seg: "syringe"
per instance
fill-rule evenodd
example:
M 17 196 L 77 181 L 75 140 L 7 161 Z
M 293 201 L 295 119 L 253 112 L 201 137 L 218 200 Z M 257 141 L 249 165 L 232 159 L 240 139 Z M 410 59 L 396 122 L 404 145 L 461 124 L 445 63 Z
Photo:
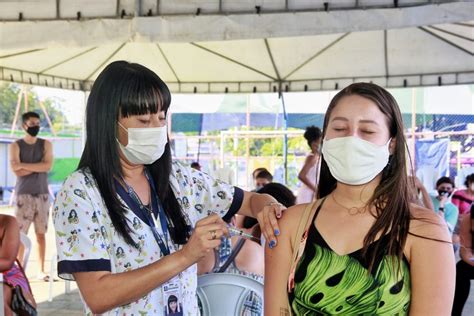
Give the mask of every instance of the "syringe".
M 228 229 L 231 237 L 234 236 L 240 236 L 257 242 L 260 243 L 260 240 L 254 236 L 244 231 L 233 226 L 228 226 Z

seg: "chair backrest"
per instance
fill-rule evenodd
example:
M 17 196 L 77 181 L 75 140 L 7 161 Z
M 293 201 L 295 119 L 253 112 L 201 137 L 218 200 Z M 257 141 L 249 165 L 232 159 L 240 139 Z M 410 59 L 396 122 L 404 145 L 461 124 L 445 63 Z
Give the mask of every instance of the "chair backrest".
M 32 243 L 28 236 L 22 232 L 20 232 L 20 241 L 23 245 L 24 249 L 24 252 L 21 264 L 22 264 L 24 270 L 26 271 L 26 269 L 32 246 Z
M 198 283 L 197 294 L 201 302 L 202 310 L 203 315 L 215 316 L 234 315 L 240 315 L 243 308 L 246 297 L 252 291 L 256 293 L 263 300 L 263 285 L 262 283 L 244 275 L 225 273 L 212 273 L 199 276 Z M 263 314 L 263 306 L 262 308 L 262 316 Z

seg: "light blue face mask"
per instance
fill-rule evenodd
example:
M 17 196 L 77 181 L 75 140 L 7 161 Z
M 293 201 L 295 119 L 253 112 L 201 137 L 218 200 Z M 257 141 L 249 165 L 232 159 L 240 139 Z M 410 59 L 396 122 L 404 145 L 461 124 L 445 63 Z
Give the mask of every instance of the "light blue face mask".
M 151 164 L 157 160 L 163 155 L 167 141 L 167 126 L 152 128 L 129 128 L 127 129 L 118 122 L 118 125 L 128 133 L 128 142 L 127 146 L 123 146 L 117 139 L 120 148 L 128 161 L 133 164 Z
M 391 139 L 384 145 L 380 146 L 370 142 L 366 141 L 354 136 L 334 138 L 330 140 L 324 140 L 322 148 L 322 153 L 325 160 L 333 177 L 339 182 L 351 185 L 361 185 L 371 181 L 384 169 L 388 162 L 389 158 L 389 146 Z

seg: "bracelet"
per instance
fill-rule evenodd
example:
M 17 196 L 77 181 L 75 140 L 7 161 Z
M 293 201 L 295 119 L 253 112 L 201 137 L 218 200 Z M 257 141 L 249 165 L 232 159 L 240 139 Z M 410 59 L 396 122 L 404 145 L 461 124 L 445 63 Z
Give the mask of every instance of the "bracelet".
M 439 207 L 438 210 L 440 211 L 444 211 L 444 207 Z
M 277 205 L 282 206 L 282 204 L 278 202 L 271 202 L 265 205 L 266 206 L 270 206 Z

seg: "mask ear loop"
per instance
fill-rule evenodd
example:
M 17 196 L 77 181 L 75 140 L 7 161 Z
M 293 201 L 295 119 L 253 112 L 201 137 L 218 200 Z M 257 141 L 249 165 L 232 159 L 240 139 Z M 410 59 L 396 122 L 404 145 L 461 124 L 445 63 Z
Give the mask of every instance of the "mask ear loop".
M 128 143 L 128 129 L 126 129 L 118 120 L 117 122 L 118 126 L 122 128 L 127 134 L 127 145 Z M 127 146 L 122 145 L 117 137 L 116 136 L 116 140 L 121 146 L 125 147 Z
M 120 127 L 126 131 L 128 135 L 128 129 L 123 126 L 118 120 L 117 123 L 119 126 Z

